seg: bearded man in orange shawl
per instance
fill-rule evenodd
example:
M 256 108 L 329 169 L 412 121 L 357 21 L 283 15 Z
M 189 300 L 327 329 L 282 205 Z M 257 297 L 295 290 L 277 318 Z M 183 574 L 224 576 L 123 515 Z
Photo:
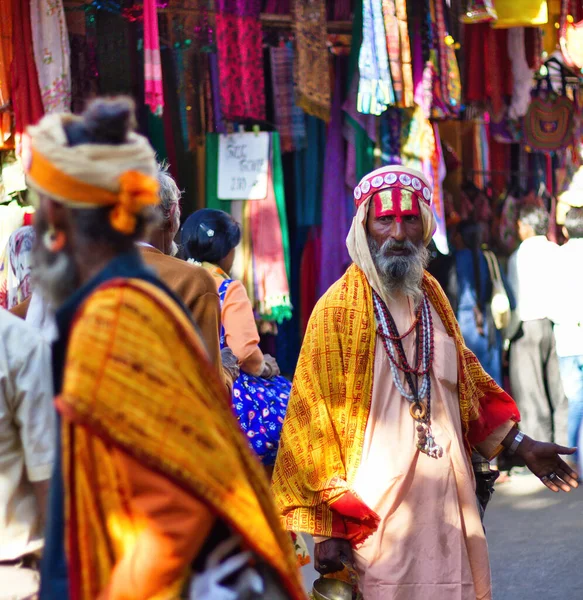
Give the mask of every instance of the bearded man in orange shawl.
M 201 598 L 200 584 L 208 573 L 206 558 L 228 546 L 254 574 L 253 589 L 264 588 L 265 597 L 298 600 L 305 598 L 291 542 L 281 525 L 261 468 L 250 452 L 230 409 L 230 401 L 218 370 L 212 366 L 196 329 L 181 301 L 143 264 L 135 244 L 154 224 L 159 198 L 155 154 L 147 140 L 133 131 L 133 105 L 128 99 L 94 101 L 81 116 L 52 114 L 30 129 L 32 151 L 26 162 L 28 182 L 38 194 L 36 268 L 37 285 L 56 311 L 58 337 L 53 347 L 54 375 L 60 426 L 56 468 L 52 476 L 40 598 L 50 600 L 168 600 L 185 596 Z
M 478 508 L 471 453 L 474 449 L 490 460 L 504 447 L 515 453 L 554 491 L 576 487 L 576 476 L 558 455 L 575 450 L 531 440 L 516 429 L 519 415 L 515 402 L 484 372 L 474 355 L 466 348 L 448 300 L 436 281 L 424 270 L 428 259 L 426 247 L 435 231 L 430 186 L 421 173 L 397 165 L 378 169 L 363 179 L 354 192 L 358 209 L 347 242 L 353 264 L 319 301 L 311 317 L 300 356 L 283 430 L 272 485 L 286 528 L 315 536 L 315 566 L 323 575 L 345 570 L 357 573 L 364 600 L 471 600 L 492 598 L 487 546 Z

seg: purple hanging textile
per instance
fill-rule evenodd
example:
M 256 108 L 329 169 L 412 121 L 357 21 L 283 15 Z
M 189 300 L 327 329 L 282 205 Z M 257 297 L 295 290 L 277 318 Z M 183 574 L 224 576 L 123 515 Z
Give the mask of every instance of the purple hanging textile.
M 423 106 L 423 75 L 424 73 L 423 52 L 421 29 L 418 19 L 413 19 L 413 30 L 411 39 L 412 49 L 413 77 L 414 100 L 418 105 Z
M 342 124 L 343 119 L 342 108 L 342 99 L 346 84 L 348 65 L 346 57 L 338 57 L 336 61 L 336 67 L 335 86 L 331 110 L 331 119 L 328 126 L 322 198 L 321 259 L 321 266 L 319 275 L 318 292 L 320 297 L 336 280 L 341 277 L 346 267 L 350 262 L 345 241 L 348 231 L 346 226 L 348 221 L 346 213 L 347 206 L 345 201 L 347 190 L 344 178 L 337 176 L 345 171 L 345 157 Z
M 227 133 L 225 124 L 221 108 L 220 90 L 219 77 L 218 60 L 216 52 L 209 55 L 210 74 L 213 105 L 214 127 L 215 133 L 220 133 L 224 134 Z
M 351 19 L 351 0 L 327 0 L 327 7 L 328 19 L 332 21 L 347 21 Z
M 291 13 L 291 0 L 267 0 L 265 7 L 263 12 L 270 14 L 286 15 Z
M 244 17 L 243 16 L 258 18 L 261 11 L 261 0 L 218 0 L 217 5 L 218 12 Z

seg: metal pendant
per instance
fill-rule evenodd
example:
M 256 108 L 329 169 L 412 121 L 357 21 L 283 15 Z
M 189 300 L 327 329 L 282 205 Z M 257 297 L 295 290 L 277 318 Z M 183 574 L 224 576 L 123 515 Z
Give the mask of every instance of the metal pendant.
M 419 441 L 418 439 L 417 447 L 420 451 L 435 459 L 443 457 L 443 448 L 437 444 L 433 435 L 430 425 L 426 423 L 419 423 L 417 428 Z

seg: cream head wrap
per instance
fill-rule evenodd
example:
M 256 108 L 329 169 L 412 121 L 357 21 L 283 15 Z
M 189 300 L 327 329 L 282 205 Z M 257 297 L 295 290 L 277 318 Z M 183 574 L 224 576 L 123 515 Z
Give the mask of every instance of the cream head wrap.
M 363 270 L 370 284 L 380 296 L 384 296 L 384 289 L 371 256 L 367 238 L 367 222 L 370 203 L 375 194 L 385 190 L 397 189 L 410 193 L 412 198 L 416 198 L 418 202 L 422 220 L 425 246 L 429 245 L 436 229 L 436 223 L 431 206 L 432 196 L 432 190 L 424 175 L 416 170 L 396 165 L 379 168 L 362 178 L 354 193 L 357 211 L 347 238 L 347 247 L 352 261 Z
M 38 124 L 27 129 L 32 141 L 24 160 L 29 186 L 65 205 L 76 208 L 93 208 L 112 206 L 110 221 L 116 230 L 128 235 L 134 232 L 136 225 L 136 218 L 145 207 L 158 204 L 157 164 L 154 151 L 146 138 L 133 132 L 128 133 L 126 142 L 118 145 L 108 144 L 83 144 L 69 146 L 64 126 L 68 123 L 82 118 L 68 114 L 53 114 L 44 117 Z

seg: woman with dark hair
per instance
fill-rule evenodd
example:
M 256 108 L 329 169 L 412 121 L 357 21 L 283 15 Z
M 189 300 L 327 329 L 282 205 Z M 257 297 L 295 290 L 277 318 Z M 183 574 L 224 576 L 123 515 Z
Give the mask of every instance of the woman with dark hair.
M 233 387 L 233 409 L 251 446 L 267 467 L 274 465 L 279 443 L 279 439 L 292 384 L 281 376 L 276 360 L 268 355 L 264 355 L 259 347 L 259 336 L 251 302 L 242 283 L 232 279 L 229 275 L 233 265 L 236 250 L 241 238 L 240 226 L 230 215 L 222 211 L 211 209 L 202 209 L 191 215 L 186 221 L 182 229 L 182 245 L 185 258 L 208 269 L 215 279 L 221 302 L 221 348 L 228 347 L 237 357 L 241 372 Z
M 498 384 L 502 386 L 502 355 L 503 343 L 501 331 L 496 329 L 490 308 L 493 292 L 493 285 L 486 257 L 481 249 L 482 236 L 479 223 L 467 220 L 459 223 L 454 239 L 456 248 L 455 254 L 458 288 L 457 293 L 457 318 L 467 346 L 477 357 L 485 370 Z

